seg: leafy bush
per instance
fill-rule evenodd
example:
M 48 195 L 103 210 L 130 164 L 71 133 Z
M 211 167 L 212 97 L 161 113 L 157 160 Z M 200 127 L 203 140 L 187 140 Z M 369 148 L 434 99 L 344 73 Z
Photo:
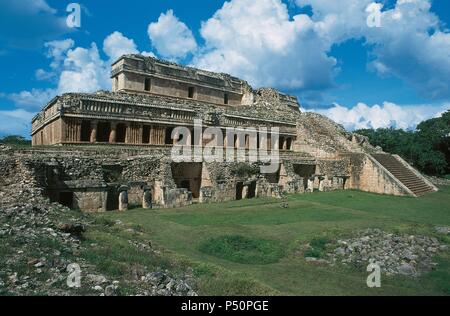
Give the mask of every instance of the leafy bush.
M 304 257 L 310 257 L 319 258 L 323 257 L 323 256 L 325 252 L 326 246 L 330 241 L 331 240 L 326 237 L 319 237 L 311 240 L 309 244 L 310 247 L 304 253 Z
M 246 264 L 268 264 L 277 262 L 284 256 L 284 252 L 280 244 L 276 241 L 253 238 L 237 235 L 226 235 L 209 239 L 200 246 L 200 251 L 207 254 L 211 255 L 234 262 Z

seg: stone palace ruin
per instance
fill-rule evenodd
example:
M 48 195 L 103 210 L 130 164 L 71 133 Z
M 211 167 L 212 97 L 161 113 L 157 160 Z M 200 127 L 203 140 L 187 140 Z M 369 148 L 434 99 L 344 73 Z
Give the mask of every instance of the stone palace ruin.
M 91 211 L 125 210 L 132 207 L 159 208 L 179 207 L 196 203 L 209 203 L 260 197 L 279 197 L 286 193 L 306 193 L 316 191 L 355 189 L 376 193 L 416 197 L 438 189 L 398 156 L 391 155 L 371 146 L 366 138 L 346 131 L 339 125 L 320 115 L 301 111 L 297 98 L 267 88 L 255 90 L 244 81 L 226 74 L 215 73 L 187 67 L 139 55 L 124 55 L 112 65 L 112 92 L 100 91 L 96 93 L 70 93 L 54 97 L 32 121 L 32 149 L 2 153 L 5 174 L 13 175 L 25 171 L 38 190 L 51 200 L 75 209 Z M 257 138 L 257 149 L 266 148 L 279 156 L 277 171 L 269 174 L 260 173 L 261 162 L 238 161 L 210 162 L 201 161 L 174 162 L 171 155 L 175 140 L 173 130 L 181 126 L 193 131 L 195 120 L 201 120 L 203 128 L 216 127 L 225 133 L 228 128 L 246 128 L 267 129 L 269 136 Z M 249 137 L 226 137 L 222 148 L 239 148 L 250 156 Z M 192 137 L 184 140 L 188 145 L 208 146 L 208 140 Z M 277 133 L 275 142 L 270 134 L 276 127 Z

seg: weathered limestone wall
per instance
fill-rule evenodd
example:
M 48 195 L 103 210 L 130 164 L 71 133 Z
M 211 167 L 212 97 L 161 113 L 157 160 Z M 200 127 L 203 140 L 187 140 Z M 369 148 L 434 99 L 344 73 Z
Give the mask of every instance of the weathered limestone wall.
M 235 106 L 242 105 L 243 89 L 246 84 L 245 82 L 227 75 L 212 73 L 192 68 L 188 68 L 181 66 L 158 60 L 141 56 L 125 56 L 115 63 L 112 68 L 113 86 L 112 92 L 123 91 L 128 92 L 152 94 L 182 98 L 191 98 L 197 100 L 219 105 L 228 105 Z M 194 88 L 194 96 L 189 96 L 189 88 Z
M 32 135 L 32 145 L 35 146 L 51 144 L 58 144 L 62 142 L 62 134 L 63 128 L 61 120 L 57 119 L 38 130 Z
M 353 154 L 351 157 L 351 176 L 346 184 L 346 189 L 356 189 L 368 192 L 393 195 L 399 196 L 412 195 L 410 191 L 396 179 L 383 167 L 367 154 Z

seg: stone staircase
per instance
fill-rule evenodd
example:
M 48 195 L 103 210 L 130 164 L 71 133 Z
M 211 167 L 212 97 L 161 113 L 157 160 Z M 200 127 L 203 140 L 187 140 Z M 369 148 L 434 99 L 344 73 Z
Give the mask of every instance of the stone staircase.
M 396 178 L 412 192 L 417 196 L 423 195 L 427 193 L 436 191 L 436 188 L 429 184 L 427 182 L 419 173 L 415 173 L 412 169 L 408 168 L 407 166 L 394 156 L 389 154 L 372 154 L 373 157 Z

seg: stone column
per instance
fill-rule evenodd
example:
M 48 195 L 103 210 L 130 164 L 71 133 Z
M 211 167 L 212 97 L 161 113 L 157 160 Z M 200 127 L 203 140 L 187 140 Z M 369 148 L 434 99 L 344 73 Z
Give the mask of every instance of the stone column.
M 130 143 L 131 127 L 129 123 L 126 123 L 125 126 L 126 131 L 125 134 L 125 142 L 126 144 Z
M 244 185 L 242 191 L 242 199 L 247 199 L 248 197 L 249 189 L 248 185 Z
M 129 188 L 126 186 L 121 186 L 119 189 L 119 211 L 124 211 L 128 210 L 128 192 Z
M 91 124 L 91 130 L 90 141 L 91 143 L 95 143 L 97 140 L 97 121 L 92 121 Z
M 313 193 L 314 189 L 314 177 L 312 177 L 308 179 L 307 186 L 307 192 L 312 193 Z
M 138 144 L 143 144 L 143 130 L 144 128 L 142 124 L 139 124 L 138 130 L 137 143 Z
M 144 186 L 143 189 L 143 194 L 142 207 L 145 209 L 151 209 L 152 207 L 152 195 L 151 188 L 148 186 Z
M 109 139 L 109 143 L 116 143 L 117 131 L 117 123 L 113 122 L 112 124 L 111 122 L 111 130 Z
M 319 177 L 319 191 L 323 192 L 325 189 L 325 181 L 326 177 L 320 176 Z

